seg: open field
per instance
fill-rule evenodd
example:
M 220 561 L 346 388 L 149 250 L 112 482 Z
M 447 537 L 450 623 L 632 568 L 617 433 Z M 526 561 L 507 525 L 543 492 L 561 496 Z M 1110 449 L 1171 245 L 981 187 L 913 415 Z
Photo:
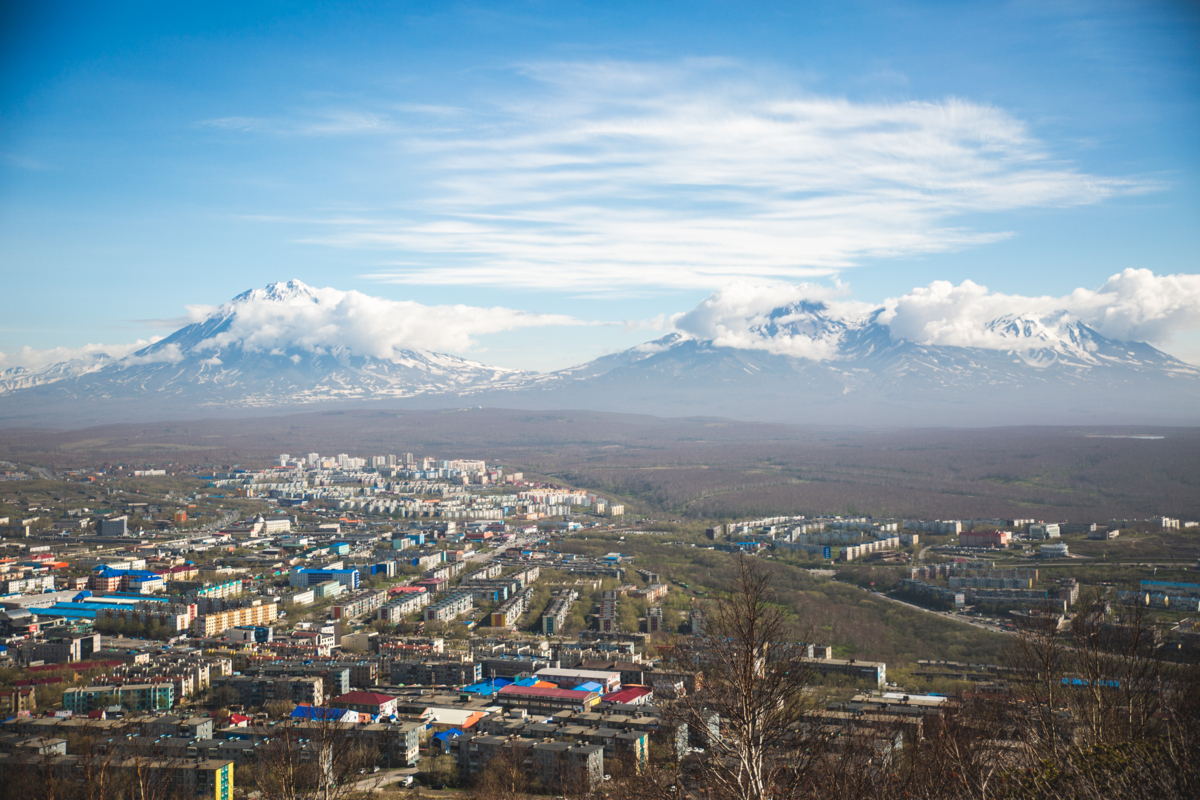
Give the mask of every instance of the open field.
M 761 514 L 857 514 L 952 518 L 1006 516 L 1091 521 L 1162 514 L 1189 519 L 1200 518 L 1200 429 L 997 428 L 987 429 L 857 430 L 739 422 L 707 418 L 668 419 L 619 414 L 461 409 L 457 410 L 331 412 L 247 419 L 104 426 L 78 430 L 0 429 L 0 459 L 62 468 L 114 463 L 169 465 L 261 464 L 280 452 L 414 453 L 433 456 L 486 458 L 552 481 L 602 491 L 628 501 L 631 508 L 694 518 L 725 518 Z M 1162 438 L 1121 438 L 1132 434 Z
M 798 636 L 832 646 L 836 657 L 885 661 L 890 667 L 910 665 L 921 659 L 934 659 L 993 662 L 1002 657 L 1007 637 L 990 633 L 954 620 L 897 604 L 850 584 L 816 577 L 806 568 L 793 564 L 769 560 L 763 562 L 784 615 L 796 626 Z M 635 566 L 658 571 L 661 577 L 678 587 L 682 583 L 689 585 L 684 594 L 695 602 L 708 598 L 731 586 L 738 556 L 728 553 L 672 544 L 676 536 L 629 535 L 622 540 L 615 534 L 570 538 L 554 545 L 560 551 L 595 556 L 616 550 L 635 557 Z

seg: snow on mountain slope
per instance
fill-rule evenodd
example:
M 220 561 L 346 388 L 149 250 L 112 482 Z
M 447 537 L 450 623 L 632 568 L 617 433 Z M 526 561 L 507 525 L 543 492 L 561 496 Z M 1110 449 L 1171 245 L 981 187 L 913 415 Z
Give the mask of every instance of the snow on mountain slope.
M 40 369 L 32 370 L 22 367 L 15 367 L 0 371 L 0 395 L 13 391 L 57 382 L 95 372 L 115 362 L 115 358 L 103 353 L 98 353 L 49 365 Z

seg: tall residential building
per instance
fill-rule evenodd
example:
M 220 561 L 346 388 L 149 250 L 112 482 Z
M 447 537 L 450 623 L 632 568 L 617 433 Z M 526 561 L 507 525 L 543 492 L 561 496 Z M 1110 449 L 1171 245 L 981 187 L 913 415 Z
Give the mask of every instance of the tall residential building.
M 617 613 L 618 593 L 614 590 L 607 590 L 602 593 L 599 624 L 599 630 L 603 632 L 613 632 L 618 630 L 617 619 Z

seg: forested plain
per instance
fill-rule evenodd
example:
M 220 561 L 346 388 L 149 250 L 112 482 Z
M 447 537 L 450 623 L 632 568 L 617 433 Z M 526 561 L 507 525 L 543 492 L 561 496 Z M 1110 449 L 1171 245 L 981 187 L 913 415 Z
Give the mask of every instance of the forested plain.
M 595 490 L 628 502 L 630 510 L 703 519 L 782 514 L 837 514 L 937 518 L 1016 517 L 1092 521 L 1160 514 L 1191 519 L 1200 518 L 1200 428 L 1082 428 L 864 429 L 805 426 L 801 408 L 795 425 L 751 423 L 709 418 L 667 418 L 582 411 L 538 412 L 466 408 L 437 411 L 355 411 L 94 427 L 70 430 L 0 429 L 0 459 L 60 468 L 119 463 L 163 466 L 264 464 L 280 452 L 375 454 L 410 452 L 442 458 L 482 458 L 543 480 Z

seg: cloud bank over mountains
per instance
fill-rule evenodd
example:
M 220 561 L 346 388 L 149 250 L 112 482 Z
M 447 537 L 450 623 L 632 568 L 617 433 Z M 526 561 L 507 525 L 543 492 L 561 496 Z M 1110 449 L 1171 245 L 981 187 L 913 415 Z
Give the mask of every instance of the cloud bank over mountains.
M 1111 277 L 1097 290 L 1079 288 L 1065 297 L 1027 297 L 990 292 L 987 288 L 966 280 L 958 286 L 941 280 L 886 302 L 879 321 L 888 325 L 894 336 L 925 344 L 940 344 L 1004 349 L 1006 341 L 979 327 L 979 321 L 1011 316 L 1042 318 L 1064 315 L 1070 321 L 1079 321 L 1111 339 L 1169 344 L 1174 334 L 1200 328 L 1200 275 L 1182 274 L 1159 276 L 1146 269 L 1127 269 Z
M 1015 350 L 1036 348 L 1063 326 L 1079 322 L 1114 340 L 1169 345 L 1174 334 L 1200 330 L 1200 274 L 1156 275 L 1147 269 L 1125 269 L 1096 289 L 1080 288 L 1063 297 L 1004 295 L 968 280 L 957 285 L 940 280 L 877 304 L 853 300 L 847 287 L 839 285 L 735 282 L 717 291 L 689 311 L 666 315 L 640 327 L 671 331 L 721 347 L 764 351 L 817 361 L 833 358 L 847 329 L 871 320 L 888 328 L 892 337 L 920 344 Z M 506 308 L 424 304 L 375 297 L 356 291 L 309 287 L 296 280 L 246 292 L 220 306 L 187 306 L 197 331 L 186 341 L 150 339 L 122 345 L 89 344 L 81 348 L 23 349 L 0 354 L 0 368 L 40 369 L 56 363 L 77 360 L 99 364 L 124 357 L 130 363 L 174 362 L 183 358 L 184 350 L 209 357 L 219 367 L 221 350 L 232 346 L 263 353 L 326 353 L 338 350 L 387 361 L 403 358 L 406 350 L 468 354 L 483 336 L 520 329 L 603 324 L 556 314 L 537 314 Z M 1043 332 L 1015 338 L 996 321 L 1026 321 Z
M 502 307 L 477 307 L 462 305 L 424 305 L 416 302 L 392 300 L 333 288 L 313 288 L 293 280 L 278 290 L 256 289 L 217 309 L 215 313 L 232 313 L 232 324 L 210 341 L 212 349 L 238 342 L 252 349 L 267 351 L 295 347 L 316 352 L 344 346 L 359 355 L 389 360 L 396 351 L 408 349 L 460 352 L 473 348 L 477 336 L 529 327 L 564 326 L 586 324 L 567 315 L 530 313 Z
M 716 292 L 691 311 L 671 318 L 672 325 L 683 334 L 721 346 L 764 350 L 779 354 L 819 360 L 835 355 L 842 325 L 856 325 L 870 316 L 887 327 L 894 338 L 922 344 L 1009 350 L 1041 347 L 1038 336 L 1015 339 L 993 324 L 996 320 L 1027 320 L 1043 325 L 1049 336 L 1058 325 L 1080 322 L 1110 339 L 1168 345 L 1175 334 L 1200 329 L 1200 275 L 1156 275 L 1148 269 L 1128 269 L 1111 277 L 1097 289 L 1079 288 L 1064 297 L 1013 295 L 995 292 L 968 280 L 958 285 L 939 280 L 877 305 L 845 299 L 845 291 L 814 284 L 735 284 Z M 819 309 L 821 321 L 813 327 L 813 307 Z M 787 307 L 789 313 L 779 314 L 777 310 Z

